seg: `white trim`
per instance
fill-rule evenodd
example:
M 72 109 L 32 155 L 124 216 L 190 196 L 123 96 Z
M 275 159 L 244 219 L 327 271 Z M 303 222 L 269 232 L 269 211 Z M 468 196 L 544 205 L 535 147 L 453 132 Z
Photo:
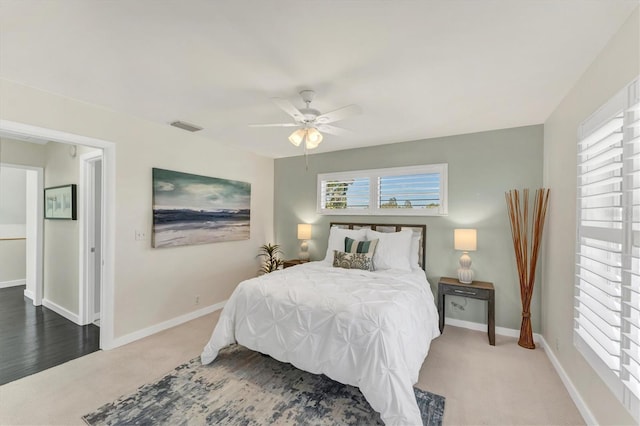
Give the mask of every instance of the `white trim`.
M 78 270 L 79 278 L 78 284 L 79 296 L 79 314 L 83 325 L 90 324 L 95 320 L 94 315 L 94 289 L 93 291 L 94 280 L 93 276 L 90 277 L 92 270 L 90 263 L 91 259 L 86 255 L 89 249 L 89 229 L 93 229 L 93 217 L 89 217 L 87 213 L 95 211 L 91 205 L 94 200 L 94 187 L 93 178 L 89 164 L 102 159 L 102 151 L 93 151 L 95 152 L 86 153 L 79 156 L 79 180 L 81 184 L 78 187 L 78 197 L 79 255 Z M 102 210 L 101 214 L 104 218 L 104 199 L 101 203 Z M 101 247 L 99 253 L 103 253 L 103 247 Z M 93 265 L 93 268 L 97 267 L 100 268 L 100 265 Z M 104 236 L 104 227 L 101 230 Z
M 102 349 L 112 349 L 135 341 L 152 335 L 165 330 L 179 325 L 221 309 L 223 308 L 227 301 L 228 300 L 223 301 L 191 312 L 151 326 L 114 339 L 111 346 Z
M 24 295 L 24 297 L 26 297 L 32 300 L 33 302 L 34 296 L 34 295 L 32 291 L 25 289 L 23 293 Z
M 595 417 L 573 383 L 555 355 L 551 348 L 547 343 L 543 336 L 540 336 L 541 341 L 541 345 L 564 385 L 577 408 L 587 425 L 599 425 Z
M 480 323 L 463 320 L 447 317 L 445 317 L 445 325 L 449 325 L 472 330 L 479 331 L 487 332 L 487 323 Z M 495 333 L 499 335 L 511 337 L 520 337 L 520 329 L 513 329 L 502 327 L 495 327 Z M 539 343 L 543 340 L 541 335 L 537 333 L 533 333 L 534 342 Z
M 18 279 L 16 280 L 12 280 L 0 282 L 0 289 L 23 285 L 26 285 L 26 279 Z
M 65 308 L 43 297 L 42 301 L 42 305 L 47 308 L 53 311 L 76 324 L 81 325 L 79 316 Z
M 115 272 L 116 198 L 115 194 L 116 168 L 116 144 L 108 141 L 26 124 L 0 119 L 0 135 L 16 138 L 21 140 L 28 139 L 35 139 L 102 148 L 103 152 L 103 180 L 104 220 L 103 225 L 104 229 L 103 252 L 103 278 L 101 296 L 101 319 L 100 348 L 113 347 L 115 312 L 114 308 L 115 286 L 114 280 Z M 39 202 L 40 216 L 42 218 L 42 201 Z M 39 285 L 35 287 L 37 291 L 43 287 Z M 41 231 L 39 237 L 43 236 Z

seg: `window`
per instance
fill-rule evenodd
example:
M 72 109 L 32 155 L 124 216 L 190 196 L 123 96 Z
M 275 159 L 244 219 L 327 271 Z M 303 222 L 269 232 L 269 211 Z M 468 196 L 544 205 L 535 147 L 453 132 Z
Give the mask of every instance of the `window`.
M 447 215 L 447 164 L 428 165 L 320 174 L 318 174 L 318 212 L 322 214 L 345 215 L 353 214 L 362 215 Z
M 640 86 L 636 79 L 580 125 L 579 131 L 576 266 L 574 314 L 574 344 L 636 419 L 640 421 Z

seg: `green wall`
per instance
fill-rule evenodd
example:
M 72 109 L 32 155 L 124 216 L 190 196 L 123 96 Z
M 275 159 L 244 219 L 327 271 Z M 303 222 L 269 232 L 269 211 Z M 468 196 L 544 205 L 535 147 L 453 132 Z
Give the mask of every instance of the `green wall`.
M 427 225 L 427 275 L 436 296 L 439 276 L 455 276 L 460 253 L 453 250 L 453 229 L 463 227 L 476 228 L 478 232 L 478 251 L 470 253 L 477 280 L 493 282 L 496 288 L 496 326 L 520 329 L 520 294 L 504 192 L 516 188 L 537 188 L 542 187 L 543 125 L 530 126 L 347 150 L 308 156 L 308 171 L 303 156 L 275 160 L 275 241 L 282 246 L 286 258 L 296 258 L 299 248 L 296 232 L 298 223 L 313 223 L 312 240 L 308 243 L 312 261 L 322 259 L 326 251 L 329 223 L 335 221 L 386 223 L 415 223 Z M 418 216 L 325 216 L 316 213 L 316 193 L 318 173 L 428 164 L 448 162 L 449 216 L 424 217 Z M 486 302 L 447 296 L 446 316 L 468 321 L 486 323 Z M 531 311 L 534 332 L 540 332 L 540 286 L 537 282 Z M 453 308 L 451 301 L 465 306 L 463 311 Z

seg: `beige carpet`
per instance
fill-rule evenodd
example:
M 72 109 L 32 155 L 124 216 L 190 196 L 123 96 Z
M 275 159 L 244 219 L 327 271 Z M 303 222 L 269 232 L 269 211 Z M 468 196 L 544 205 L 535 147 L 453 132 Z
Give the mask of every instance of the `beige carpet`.
M 517 347 L 516 339 L 496 335 L 496 347 L 490 346 L 484 333 L 447 326 L 443 335 L 433 342 L 430 353 L 422 368 L 418 387 L 447 397 L 444 420 L 445 425 L 574 425 L 585 424 L 543 351 L 539 349 L 531 351 Z M 131 344 L 109 351 L 100 351 L 0 387 L 0 425 L 38 424 L 83 425 L 80 416 L 133 391 L 143 384 L 156 380 L 180 364 L 198 355 L 211 333 L 219 313 L 214 313 Z

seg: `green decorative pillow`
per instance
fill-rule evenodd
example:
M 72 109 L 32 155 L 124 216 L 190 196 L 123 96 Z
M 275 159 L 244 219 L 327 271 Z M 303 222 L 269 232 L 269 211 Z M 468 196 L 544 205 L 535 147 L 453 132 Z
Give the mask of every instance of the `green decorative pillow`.
M 359 241 L 345 236 L 345 253 L 367 253 L 373 255 L 379 239 L 369 240 Z
M 338 267 L 348 269 L 358 269 L 371 271 L 373 269 L 373 265 L 372 261 L 373 253 L 347 253 L 336 250 L 334 250 L 334 254 L 333 267 Z

